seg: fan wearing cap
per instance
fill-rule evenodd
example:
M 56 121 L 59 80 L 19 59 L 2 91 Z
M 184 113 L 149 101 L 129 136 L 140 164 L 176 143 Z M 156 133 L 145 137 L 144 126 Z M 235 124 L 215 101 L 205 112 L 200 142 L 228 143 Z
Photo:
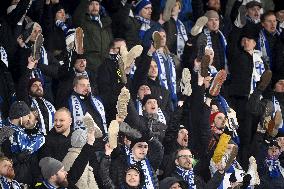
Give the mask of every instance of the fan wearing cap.
M 167 128 L 166 121 L 165 117 L 163 113 L 158 107 L 158 103 L 156 97 L 150 94 L 149 95 L 145 95 L 142 101 L 143 112 L 143 116 L 141 116 L 141 118 L 144 122 L 147 127 L 153 132 L 155 137 L 156 137 L 162 142 L 165 136 L 165 133 Z
M 11 144 L 11 148 L 10 149 L 12 153 L 20 153 L 26 151 L 30 152 L 30 154 L 32 154 L 37 151 L 38 151 L 45 142 L 45 138 L 42 134 L 30 135 L 32 136 L 27 135 L 23 128 L 25 128 L 27 124 L 29 124 L 30 109 L 25 102 L 21 101 L 17 101 L 12 104 L 12 105 L 9 112 L 9 117 L 8 124 L 14 131 L 13 136 L 10 140 Z
M 110 175 L 110 171 L 111 162 L 110 158 L 107 157 L 110 156 L 112 152 L 112 150 L 109 146 L 109 144 L 106 144 L 105 148 L 105 152 L 106 158 L 103 158 L 100 165 L 100 171 L 104 186 L 104 188 L 106 188 L 113 189 L 122 187 L 120 188 L 136 189 L 140 189 L 144 188 L 145 180 L 145 178 L 144 173 L 139 164 L 136 164 L 130 165 L 126 168 L 124 174 L 123 172 L 121 173 L 123 177 L 121 181 L 124 182 L 119 185 L 120 186 L 115 185 L 115 184 Z
M 141 132 L 142 134 L 142 138 L 134 138 L 130 139 L 131 141 L 129 154 L 119 153 L 119 157 L 112 159 L 110 157 L 112 150 L 107 143 L 105 146 L 105 155 L 101 162 L 101 169 L 107 167 L 111 164 L 109 172 L 113 173 L 111 175 L 111 179 L 115 187 L 123 186 L 126 182 L 128 184 L 127 179 L 125 182 L 125 171 L 130 165 L 138 164 L 143 171 L 145 176 L 145 181 L 140 176 L 140 184 L 143 184 L 143 188 L 152 189 L 158 188 L 158 182 L 156 174 L 156 171 L 161 161 L 163 154 L 163 148 L 161 143 L 157 139 L 153 137 L 149 130 L 145 132 Z
M 226 53 L 227 43 L 226 39 L 224 35 L 220 30 L 220 18 L 219 14 L 215 11 L 213 10 L 209 10 L 203 15 L 208 18 L 208 22 L 206 23 L 206 27 L 204 28 L 202 33 L 198 36 L 197 40 L 197 44 L 198 56 L 201 57 L 204 55 L 206 46 L 207 47 L 212 48 L 214 52 L 214 60 L 212 65 L 218 70 L 223 69 L 227 67 L 227 57 Z
M 152 12 L 152 4 L 150 0 L 140 0 L 136 1 L 133 5 L 132 0 L 128 0 L 122 10 L 118 15 L 121 19 L 121 23 L 123 28 L 120 32 L 124 35 L 122 37 L 126 40 L 127 44 L 127 47 L 130 49 L 136 45 L 138 44 L 142 45 L 143 43 L 143 47 L 145 47 L 149 48 L 151 44 L 151 34 L 156 30 L 161 27 L 160 24 L 157 23 L 151 20 Z
M 86 56 L 88 63 L 87 67 L 93 71 L 97 72 L 97 68 L 100 64 L 104 62 L 104 58 L 108 56 L 108 50 L 109 45 L 113 38 L 111 30 L 111 20 L 109 16 L 105 12 L 104 7 L 102 7 L 100 0 L 84 0 L 80 2 L 80 3 L 74 13 L 73 20 L 75 25 L 79 26 L 83 29 L 84 33 L 84 52 Z
M 31 75 L 37 61 L 34 60 L 33 57 L 29 57 L 28 60 L 28 65 L 26 69 L 25 68 L 25 72 L 20 79 L 19 82 L 17 90 L 17 96 L 19 100 L 23 100 L 24 101 L 31 107 L 35 108 L 37 111 L 39 115 L 39 127 L 40 131 L 44 133 L 46 135 L 48 131 L 49 131 L 53 128 L 53 124 L 55 109 L 52 103 L 44 98 L 44 94 L 43 81 L 39 78 L 31 78 L 30 80 L 30 75 Z

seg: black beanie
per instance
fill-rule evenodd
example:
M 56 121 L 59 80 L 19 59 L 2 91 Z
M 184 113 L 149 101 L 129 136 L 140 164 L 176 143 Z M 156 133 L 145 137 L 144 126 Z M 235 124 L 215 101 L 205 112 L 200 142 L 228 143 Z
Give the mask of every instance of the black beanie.
M 9 116 L 10 120 L 17 119 L 19 118 L 30 114 L 30 109 L 27 104 L 23 101 L 17 101 L 13 103 L 10 108 L 9 112 Z
M 141 142 L 148 142 L 148 140 L 144 137 L 143 136 L 140 138 L 127 138 L 131 141 L 130 148 L 131 150 L 135 144 Z
M 55 18 L 56 13 L 60 10 L 63 9 L 65 10 L 63 6 L 59 3 L 56 4 L 55 3 L 52 7 L 52 11 Z
M 242 38 L 245 37 L 249 39 L 253 39 L 256 43 L 258 40 L 259 34 L 258 30 L 256 26 L 245 26 L 243 29 L 242 34 Z
M 142 100 L 142 106 L 144 106 L 147 102 L 149 99 L 153 99 L 157 100 L 156 96 L 152 95 L 153 94 L 148 94 L 147 96 L 146 94 Z

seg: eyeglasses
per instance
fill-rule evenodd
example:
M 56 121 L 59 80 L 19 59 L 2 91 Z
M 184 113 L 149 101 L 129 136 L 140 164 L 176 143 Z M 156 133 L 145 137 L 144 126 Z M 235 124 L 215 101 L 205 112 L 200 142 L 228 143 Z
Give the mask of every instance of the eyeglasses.
M 178 156 L 177 157 L 177 158 L 181 158 L 185 159 L 185 158 L 189 159 L 190 158 L 194 158 L 194 156 L 192 155 L 180 155 Z

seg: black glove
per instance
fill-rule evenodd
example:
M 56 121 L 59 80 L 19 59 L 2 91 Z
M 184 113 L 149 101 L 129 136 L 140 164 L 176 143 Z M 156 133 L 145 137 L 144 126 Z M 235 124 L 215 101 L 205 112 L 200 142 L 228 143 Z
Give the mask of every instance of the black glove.
M 244 176 L 243 179 L 243 184 L 241 188 L 241 189 L 245 189 L 250 185 L 250 181 L 252 177 L 250 176 L 252 175 L 248 174 Z
M 30 151 L 25 151 L 17 154 L 15 154 L 15 158 L 12 159 L 16 159 L 16 161 L 20 162 L 18 163 L 23 163 L 27 161 L 28 160 L 29 160 L 31 154 Z

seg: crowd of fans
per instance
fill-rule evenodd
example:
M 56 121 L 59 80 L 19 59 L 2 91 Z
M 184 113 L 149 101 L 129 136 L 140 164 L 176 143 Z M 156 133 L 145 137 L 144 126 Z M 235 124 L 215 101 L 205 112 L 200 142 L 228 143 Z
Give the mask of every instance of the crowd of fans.
M 284 0 L 10 0 L 9 5 L 1 1 L 0 37 L 0 189 L 36 188 L 123 189 L 284 189 Z

